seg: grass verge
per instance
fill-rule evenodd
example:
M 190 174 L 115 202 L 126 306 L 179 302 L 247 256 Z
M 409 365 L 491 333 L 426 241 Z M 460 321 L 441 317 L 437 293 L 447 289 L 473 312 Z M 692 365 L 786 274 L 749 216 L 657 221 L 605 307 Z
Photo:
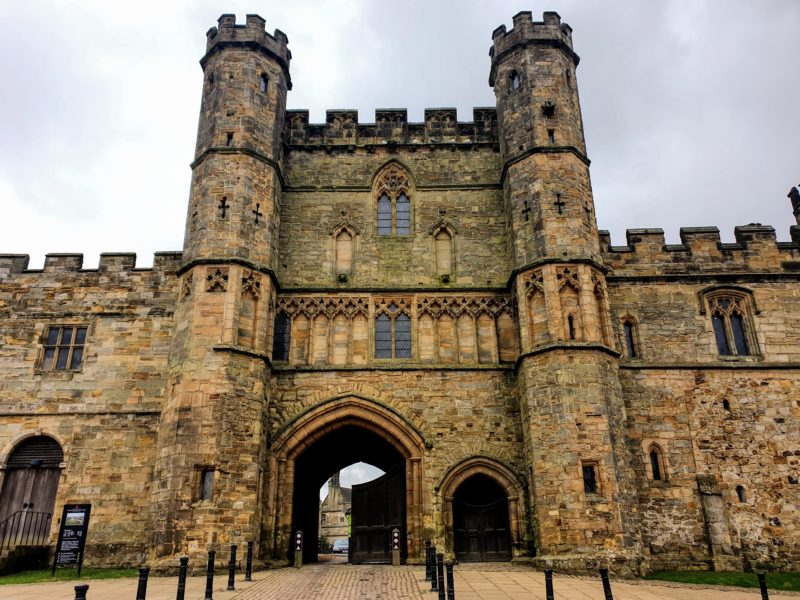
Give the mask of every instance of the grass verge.
M 759 588 L 758 578 L 754 573 L 734 572 L 690 571 L 661 571 L 649 574 L 643 579 L 687 583 L 744 587 L 749 588 Z M 775 573 L 766 575 L 768 589 L 776 591 L 800 591 L 800 573 Z
M 112 579 L 130 577 L 138 577 L 138 569 L 82 568 L 80 578 L 77 577 L 77 568 L 62 568 L 57 570 L 54 577 L 49 569 L 45 570 L 25 571 L 4 576 L 0 576 L 0 585 L 39 583 L 65 581 Z

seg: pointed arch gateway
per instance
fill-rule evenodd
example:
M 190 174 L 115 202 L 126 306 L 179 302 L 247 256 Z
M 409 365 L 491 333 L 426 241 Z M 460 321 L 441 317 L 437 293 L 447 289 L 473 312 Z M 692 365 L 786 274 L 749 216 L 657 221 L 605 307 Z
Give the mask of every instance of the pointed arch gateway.
M 459 561 L 502 561 L 511 559 L 515 549 L 522 549 L 524 544 L 524 488 L 519 479 L 509 467 L 494 459 L 484 456 L 474 456 L 465 459 L 450 468 L 435 487 L 441 496 L 447 553 L 453 553 Z
M 265 529 L 273 531 L 271 554 L 277 558 L 285 558 L 296 530 L 303 530 L 305 539 L 304 560 L 316 560 L 318 493 L 319 487 L 335 472 L 352 463 L 362 461 L 375 466 L 396 477 L 401 489 L 400 507 L 402 514 L 401 528 L 405 542 L 402 552 L 404 556 L 419 558 L 422 554 L 422 462 L 428 442 L 415 426 L 401 414 L 383 403 L 361 395 L 348 394 L 335 397 L 316 405 L 291 420 L 275 434 L 272 445 L 274 450 L 270 459 L 271 483 L 268 493 Z M 359 530 L 354 513 L 353 531 L 354 539 L 352 551 L 357 552 Z M 385 533 L 374 529 L 369 532 L 373 539 Z M 368 560 L 381 560 L 375 557 Z

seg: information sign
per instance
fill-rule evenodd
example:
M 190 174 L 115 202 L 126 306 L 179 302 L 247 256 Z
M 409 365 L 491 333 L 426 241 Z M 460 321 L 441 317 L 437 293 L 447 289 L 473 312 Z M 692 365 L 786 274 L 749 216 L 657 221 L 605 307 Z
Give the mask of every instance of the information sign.
M 84 552 L 91 508 L 91 504 L 70 504 L 64 506 L 60 525 L 54 562 L 52 570 L 54 574 L 57 566 L 77 565 L 77 574 L 80 575 Z

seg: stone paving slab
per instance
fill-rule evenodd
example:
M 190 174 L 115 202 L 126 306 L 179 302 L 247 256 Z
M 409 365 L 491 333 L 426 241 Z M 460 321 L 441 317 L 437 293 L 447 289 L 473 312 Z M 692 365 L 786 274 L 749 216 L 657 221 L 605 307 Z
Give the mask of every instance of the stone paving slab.
M 397 568 L 380 565 L 317 564 L 305 566 L 301 569 L 285 568 L 253 573 L 253 582 L 245 583 L 242 576 L 238 574 L 235 592 L 226 592 L 227 576 L 218 575 L 215 579 L 214 600 L 434 600 L 438 597 L 430 591 L 430 583 L 424 580 L 424 568 L 405 566 Z M 470 564 L 455 567 L 456 600 L 545 600 L 545 580 L 542 572 L 516 566 Z M 709 586 L 635 580 L 611 580 L 614 600 L 760 600 L 759 590 L 717 586 Z M 75 582 L 0 586 L 0 600 L 73 600 Z M 559 575 L 554 574 L 555 600 L 603 600 L 603 590 L 599 577 Z M 134 600 L 137 586 L 136 578 L 111 580 L 91 581 L 87 600 Z M 147 600 L 175 600 L 177 577 L 155 577 L 149 580 Z M 205 577 L 190 577 L 187 583 L 186 600 L 203 600 L 205 586 Z M 771 600 L 799 600 L 800 593 L 770 591 Z

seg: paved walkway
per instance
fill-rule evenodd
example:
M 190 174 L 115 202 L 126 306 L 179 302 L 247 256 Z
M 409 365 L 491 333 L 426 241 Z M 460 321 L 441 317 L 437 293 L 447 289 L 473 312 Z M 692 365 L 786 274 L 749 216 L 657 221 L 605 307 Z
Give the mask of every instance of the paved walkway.
M 436 600 L 436 594 L 430 592 L 430 584 L 424 581 L 424 568 L 334 564 L 308 565 L 300 569 L 288 568 L 253 573 L 253 582 L 243 582 L 241 574 L 237 576 L 236 591 L 226 592 L 227 576 L 216 576 L 213 597 L 217 600 Z M 527 568 L 507 565 L 472 565 L 455 568 L 456 600 L 545 600 L 544 574 Z M 753 589 L 617 580 L 612 582 L 614 600 L 760 600 L 759 589 Z M 5 600 L 74 600 L 74 583 L 55 583 L 0 586 L 0 599 Z M 566 576 L 555 574 L 554 579 L 555 600 L 602 600 L 603 592 L 599 577 Z M 135 578 L 100 581 L 90 581 L 87 600 L 135 600 L 137 584 Z M 146 600 L 175 600 L 176 577 L 155 577 L 149 580 Z M 186 600 L 203 600 L 206 578 L 192 577 L 187 582 Z M 771 600 L 800 600 L 800 593 L 770 592 Z

